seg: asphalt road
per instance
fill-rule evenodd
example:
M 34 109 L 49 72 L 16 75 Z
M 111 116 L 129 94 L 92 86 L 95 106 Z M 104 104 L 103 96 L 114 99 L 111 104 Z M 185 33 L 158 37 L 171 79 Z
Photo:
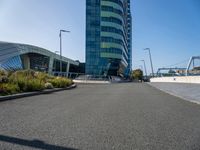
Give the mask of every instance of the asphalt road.
M 0 150 L 27 150 L 31 149 L 56 150 L 74 150 L 78 149 L 83 150 L 168 150 L 200 150 L 200 105 L 185 101 L 179 98 L 174 97 L 158 90 L 146 84 L 138 83 L 127 83 L 123 84 L 91 85 L 78 85 L 78 88 L 72 90 L 55 93 L 47 95 L 43 95 L 3 102 L 0 103 Z

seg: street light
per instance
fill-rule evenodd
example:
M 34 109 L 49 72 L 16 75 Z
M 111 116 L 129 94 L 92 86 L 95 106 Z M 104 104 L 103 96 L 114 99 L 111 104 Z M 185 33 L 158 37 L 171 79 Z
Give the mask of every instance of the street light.
M 64 30 L 60 30 L 59 36 L 60 38 L 60 73 L 62 73 L 62 32 L 66 32 L 69 33 L 71 31 Z
M 147 50 L 149 53 L 150 62 L 151 64 L 152 76 L 154 76 L 154 73 L 152 60 L 150 48 L 146 48 L 143 50 Z
M 145 72 L 146 78 L 147 76 L 147 72 L 146 67 L 145 60 L 140 60 L 144 63 Z

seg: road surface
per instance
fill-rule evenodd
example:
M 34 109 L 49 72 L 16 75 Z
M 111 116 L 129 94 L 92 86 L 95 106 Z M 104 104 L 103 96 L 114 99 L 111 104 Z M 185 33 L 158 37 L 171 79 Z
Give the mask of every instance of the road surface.
M 156 89 L 145 83 L 123 83 L 125 84 L 78 85 L 78 88 L 72 90 L 64 91 L 46 95 L 42 95 L 3 102 L 0 103 L 0 150 L 27 150 L 31 149 L 56 150 L 112 150 L 110 149 L 119 150 L 200 150 L 200 105 L 195 104 L 167 94 Z

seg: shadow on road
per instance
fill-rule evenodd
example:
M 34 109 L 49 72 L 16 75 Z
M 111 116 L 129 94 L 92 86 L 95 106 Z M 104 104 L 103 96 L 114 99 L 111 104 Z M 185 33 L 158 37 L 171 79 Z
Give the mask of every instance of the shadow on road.
M 6 142 L 14 144 L 23 145 L 21 146 L 26 146 L 30 147 L 37 148 L 45 150 L 79 150 L 77 149 L 70 148 L 59 146 L 48 144 L 45 143 L 45 142 L 38 140 L 27 140 L 18 138 L 12 137 L 1 135 L 0 136 L 0 141 Z

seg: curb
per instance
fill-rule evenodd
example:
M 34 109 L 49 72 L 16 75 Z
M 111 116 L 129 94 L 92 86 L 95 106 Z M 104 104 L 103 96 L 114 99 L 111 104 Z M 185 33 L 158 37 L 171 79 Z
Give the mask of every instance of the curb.
M 21 93 L 12 95 L 4 96 L 0 96 L 0 102 L 11 100 L 17 99 L 20 98 L 28 97 L 33 96 L 44 94 L 48 94 L 61 91 L 73 89 L 77 87 L 77 85 L 75 84 L 72 85 L 66 88 L 61 88 L 51 89 L 47 89 L 43 91 L 30 92 L 26 93 Z

